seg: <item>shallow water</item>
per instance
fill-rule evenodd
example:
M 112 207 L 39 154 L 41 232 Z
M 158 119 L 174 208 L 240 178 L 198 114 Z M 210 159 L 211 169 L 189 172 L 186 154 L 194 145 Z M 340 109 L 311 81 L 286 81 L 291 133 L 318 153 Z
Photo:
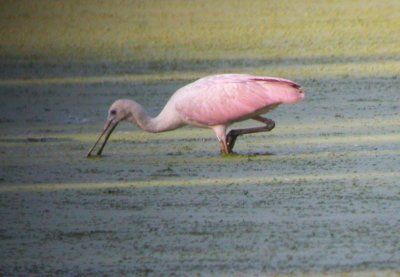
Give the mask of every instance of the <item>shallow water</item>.
M 389 275 L 400 271 L 400 227 L 399 138 L 399 110 L 398 95 L 399 79 L 390 77 L 360 78 L 336 77 L 297 81 L 305 87 L 307 95 L 305 102 L 292 106 L 282 106 L 267 116 L 276 121 L 277 127 L 269 133 L 239 137 L 235 147 L 236 155 L 220 156 L 217 140 L 211 130 L 188 128 L 161 134 L 147 134 L 128 124 L 121 124 L 105 149 L 103 158 L 86 159 L 85 155 L 100 131 L 109 105 L 116 98 L 130 97 L 145 105 L 153 116 L 160 110 L 173 91 L 188 82 L 180 80 L 158 80 L 134 82 L 74 83 L 2 84 L 1 93 L 4 105 L 0 114 L 1 123 L 0 148 L 1 157 L 0 180 L 1 227 L 0 232 L 2 274 L 97 275 L 117 274 L 148 275 L 264 275 L 369 273 Z M 252 126 L 254 122 L 244 122 L 237 126 Z

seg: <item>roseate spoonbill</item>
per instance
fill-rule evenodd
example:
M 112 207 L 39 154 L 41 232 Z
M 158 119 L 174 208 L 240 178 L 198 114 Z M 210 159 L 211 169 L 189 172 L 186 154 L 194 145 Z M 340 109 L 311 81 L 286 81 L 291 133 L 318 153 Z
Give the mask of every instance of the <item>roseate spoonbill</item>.
M 223 74 L 221 75 L 214 75 L 202 78 L 181 88 L 174 93 L 158 116 L 154 118 L 148 116 L 143 107 L 133 100 L 123 99 L 116 100 L 109 109 L 106 123 L 100 136 L 86 156 L 90 157 L 92 152 L 101 139 L 105 134 L 105 138 L 96 155 L 101 154 L 112 132 L 121 121 L 128 121 L 135 124 L 145 131 L 155 133 L 173 130 L 186 125 L 209 128 L 214 131 L 220 144 L 221 153 L 228 154 L 232 152 L 237 136 L 245 134 L 269 131 L 275 127 L 275 121 L 260 116 L 283 104 L 292 104 L 302 100 L 304 96 L 304 92 L 301 86 L 289 80 L 279 78 L 256 76 L 241 74 Z M 231 124 L 248 119 L 252 119 L 261 122 L 265 126 L 243 129 L 235 129 L 226 134 L 227 129 Z

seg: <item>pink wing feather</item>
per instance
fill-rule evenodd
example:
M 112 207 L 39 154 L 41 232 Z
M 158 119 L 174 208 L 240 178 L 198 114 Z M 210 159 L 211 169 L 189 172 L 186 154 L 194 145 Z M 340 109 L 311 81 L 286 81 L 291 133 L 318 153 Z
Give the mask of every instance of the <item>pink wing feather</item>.
M 227 74 L 208 77 L 203 78 L 182 88 L 175 93 L 175 108 L 184 119 L 201 124 L 212 126 L 243 120 L 264 113 L 280 104 L 286 104 L 295 103 L 302 100 L 305 97 L 303 91 L 299 85 L 291 81 L 285 79 L 237 74 Z

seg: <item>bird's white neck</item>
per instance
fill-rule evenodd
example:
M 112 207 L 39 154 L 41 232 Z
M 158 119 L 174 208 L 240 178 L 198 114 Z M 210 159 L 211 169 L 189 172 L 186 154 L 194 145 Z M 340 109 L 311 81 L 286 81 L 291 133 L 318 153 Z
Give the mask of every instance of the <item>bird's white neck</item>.
M 157 117 L 153 117 L 149 116 L 145 110 L 141 105 L 134 101 L 129 101 L 128 110 L 129 108 L 129 114 L 126 120 L 136 125 L 145 131 L 153 133 L 157 133 L 162 132 L 173 130 L 182 126 L 183 125 L 182 121 L 171 115 L 175 111 L 170 109 L 170 105 L 167 104 Z

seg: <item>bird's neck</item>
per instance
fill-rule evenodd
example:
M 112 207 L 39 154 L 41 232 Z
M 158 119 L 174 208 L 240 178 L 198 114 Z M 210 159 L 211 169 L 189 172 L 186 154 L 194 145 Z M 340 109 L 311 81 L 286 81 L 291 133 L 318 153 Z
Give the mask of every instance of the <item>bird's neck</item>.
M 157 117 L 152 117 L 148 115 L 145 109 L 141 105 L 134 101 L 131 101 L 129 111 L 130 109 L 130 114 L 126 120 L 136 125 L 142 129 L 147 132 L 156 133 L 163 132 L 175 129 L 183 125 L 178 122 L 169 120 L 168 112 L 164 109 Z

